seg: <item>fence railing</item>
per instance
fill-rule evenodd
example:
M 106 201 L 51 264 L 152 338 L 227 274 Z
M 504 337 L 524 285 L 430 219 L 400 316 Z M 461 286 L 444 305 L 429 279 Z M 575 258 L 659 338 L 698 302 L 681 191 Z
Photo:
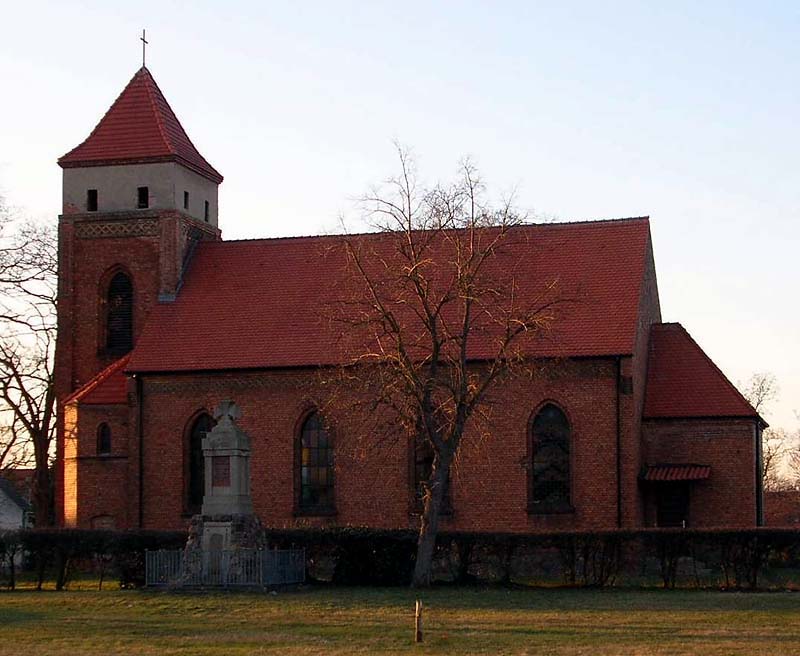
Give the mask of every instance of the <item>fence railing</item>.
M 243 549 L 239 550 L 204 551 L 162 550 L 145 552 L 145 580 L 147 586 L 166 586 L 170 587 L 201 586 L 262 586 L 303 583 L 305 579 L 305 550 L 264 550 Z

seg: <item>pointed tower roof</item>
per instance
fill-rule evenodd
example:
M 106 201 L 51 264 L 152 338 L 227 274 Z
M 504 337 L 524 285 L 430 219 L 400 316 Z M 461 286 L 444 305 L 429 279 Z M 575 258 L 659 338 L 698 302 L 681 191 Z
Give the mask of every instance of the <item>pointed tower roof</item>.
M 62 168 L 122 164 L 147 163 L 167 161 L 176 161 L 219 185 L 223 176 L 207 162 L 194 146 L 147 68 L 143 66 L 136 73 L 85 141 L 57 161 Z

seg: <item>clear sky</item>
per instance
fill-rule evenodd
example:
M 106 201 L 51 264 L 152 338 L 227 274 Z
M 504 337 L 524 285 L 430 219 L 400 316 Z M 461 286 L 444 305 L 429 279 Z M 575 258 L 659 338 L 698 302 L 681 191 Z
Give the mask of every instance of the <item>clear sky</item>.
M 664 320 L 681 322 L 735 383 L 758 371 L 773 371 L 781 385 L 781 398 L 768 418 L 773 425 L 795 429 L 800 403 L 800 2 L 347 2 L 15 2 L 0 0 L 0 192 L 27 214 L 55 221 L 60 207 L 60 171 L 54 160 L 83 140 L 141 64 L 140 29 L 149 33 L 148 66 L 199 150 L 227 177 L 221 188 L 220 224 L 226 238 L 306 234 L 336 231 L 339 214 L 352 212 L 352 199 L 396 170 L 393 138 L 413 149 L 423 178 L 433 180 L 451 177 L 461 157 L 471 156 L 497 195 L 515 188 L 522 209 L 561 220 L 650 215 Z

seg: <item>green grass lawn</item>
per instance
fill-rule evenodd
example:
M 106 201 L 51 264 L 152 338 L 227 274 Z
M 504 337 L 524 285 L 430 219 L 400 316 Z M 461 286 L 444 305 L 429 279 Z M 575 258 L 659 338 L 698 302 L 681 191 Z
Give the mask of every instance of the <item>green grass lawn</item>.
M 800 593 L 730 593 L 690 591 L 484 589 L 472 588 L 436 589 L 418 594 L 406 589 L 308 588 L 272 594 L 240 593 L 177 593 L 138 591 L 0 592 L 0 654 L 319 654 L 595 654 L 800 654 Z M 425 602 L 425 644 L 413 645 L 413 601 L 417 595 Z

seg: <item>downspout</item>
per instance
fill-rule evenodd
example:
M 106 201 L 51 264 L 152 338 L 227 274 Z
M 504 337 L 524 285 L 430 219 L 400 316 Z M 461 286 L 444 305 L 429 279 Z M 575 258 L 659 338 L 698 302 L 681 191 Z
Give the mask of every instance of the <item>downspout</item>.
M 143 382 L 140 376 L 135 376 L 136 386 L 137 410 L 138 455 L 138 527 L 142 530 L 144 517 L 143 502 L 143 487 L 144 475 L 143 471 L 144 465 L 143 442 L 143 420 L 144 416 L 143 409 Z
M 762 424 L 760 419 L 756 419 L 754 423 L 755 449 L 755 470 L 756 492 L 756 527 L 764 526 L 763 480 L 762 472 L 763 466 L 762 433 L 763 429 Z
M 617 355 L 616 360 L 616 464 L 617 510 L 617 528 L 622 528 L 622 498 L 621 475 L 622 466 L 621 451 L 621 392 L 620 388 L 621 370 L 621 357 Z

